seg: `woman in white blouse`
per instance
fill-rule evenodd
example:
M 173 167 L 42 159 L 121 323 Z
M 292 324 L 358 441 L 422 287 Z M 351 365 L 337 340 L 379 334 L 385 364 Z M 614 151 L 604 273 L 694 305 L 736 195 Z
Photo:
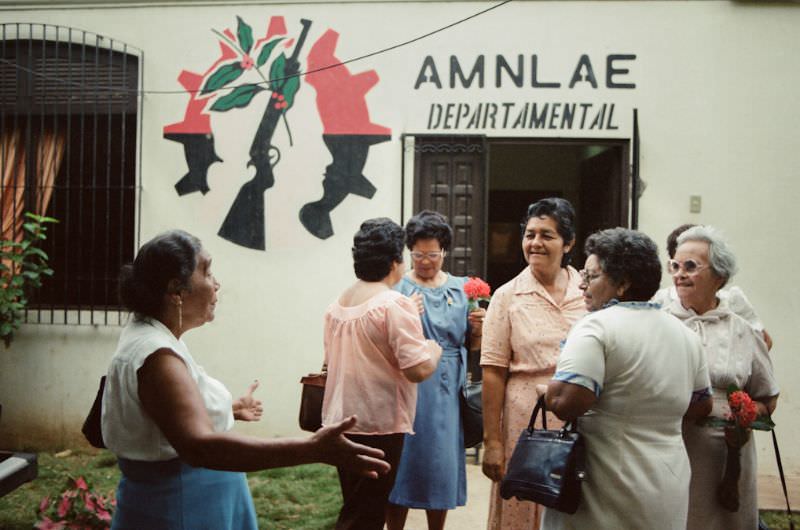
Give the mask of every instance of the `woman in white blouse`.
M 571 515 L 550 509 L 544 510 L 542 530 L 615 529 L 685 530 L 690 476 L 689 460 L 681 435 L 682 420 L 686 416 L 697 418 L 707 415 L 711 408 L 708 372 L 699 339 L 677 320 L 659 310 L 659 306 L 648 302 L 657 288 L 661 277 L 661 268 L 655 244 L 644 233 L 616 227 L 592 234 L 585 243 L 587 258 L 581 287 L 586 308 L 590 313 L 576 323 L 568 335 L 553 378 L 545 388 L 547 407 L 563 420 L 577 420 L 577 427 L 586 439 L 587 478 L 582 485 L 582 499 L 576 513 Z
M 665 309 L 680 319 L 700 336 L 707 357 L 714 398 L 712 416 L 723 417 L 728 413 L 727 390 L 732 385 L 747 391 L 755 401 L 759 415 L 769 415 L 774 411 L 779 391 L 764 339 L 749 323 L 731 310 L 726 299 L 717 294 L 736 271 L 735 257 L 717 230 L 709 226 L 694 226 L 678 236 L 678 247 L 669 267 L 679 299 Z M 735 446 L 742 443 L 737 437 L 725 435 L 721 430 L 687 422 L 684 426 L 684 436 L 692 468 L 689 509 L 688 529 L 719 530 L 753 529 L 758 526 L 756 479 L 756 455 L 753 441 L 746 440 L 740 448 L 741 460 L 741 475 L 739 481 L 739 505 L 737 511 L 729 511 L 718 501 L 717 492 L 724 473 L 728 444 Z
M 243 472 L 315 462 L 346 466 L 372 477 L 388 471 L 382 452 L 347 440 L 341 435 L 356 423 L 355 416 L 322 429 L 307 439 L 263 439 L 231 433 L 234 420 L 255 421 L 261 417 L 261 403 L 252 397 L 253 385 L 245 396 L 234 401 L 226 388 L 194 361 L 181 337 L 185 332 L 213 320 L 219 284 L 211 272 L 211 257 L 196 237 L 176 229 L 158 236 L 142 246 L 133 264 L 124 267 L 119 281 L 122 303 L 135 314 L 123 331 L 107 373 L 101 424 L 105 445 L 117 455 L 122 475 L 117 491 L 117 507 L 111 524 L 114 529 L 144 529 L 208 528 L 238 530 L 257 529 L 253 503 Z

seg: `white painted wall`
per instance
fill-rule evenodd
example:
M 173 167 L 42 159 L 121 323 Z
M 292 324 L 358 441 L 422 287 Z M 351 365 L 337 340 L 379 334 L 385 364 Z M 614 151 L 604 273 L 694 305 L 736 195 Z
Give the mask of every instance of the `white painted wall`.
M 329 159 L 321 140 L 312 87 L 303 85 L 289 117 L 296 144 L 289 148 L 279 128 L 282 155 L 276 186 L 267 192 L 268 250 L 261 252 L 236 247 L 215 234 L 246 172 L 244 163 L 261 110 L 255 103 L 246 110 L 212 115 L 218 153 L 225 162 L 211 167 L 209 182 L 213 192 L 178 198 L 172 185 L 186 171 L 181 145 L 162 138 L 162 127 L 181 119 L 188 96 L 148 94 L 143 99 L 141 188 L 143 241 L 169 227 L 181 227 L 199 236 L 214 257 L 214 269 L 222 284 L 216 321 L 185 336 L 197 360 L 237 393 L 257 376 L 266 406 L 265 420 L 245 430 L 266 436 L 295 434 L 300 376 L 321 363 L 321 317 L 326 306 L 353 278 L 349 253 L 351 238 L 361 220 L 376 216 L 400 217 L 401 133 L 424 134 L 431 103 L 540 102 L 578 102 L 615 103 L 615 131 L 524 130 L 436 130 L 504 137 L 630 138 L 632 108 L 639 108 L 642 146 L 641 175 L 648 186 L 641 200 L 640 228 L 661 242 L 672 228 L 686 221 L 718 225 L 729 235 L 742 267 L 735 283 L 745 289 L 774 339 L 773 361 L 783 390 L 776 416 L 788 473 L 800 477 L 800 426 L 795 375 L 799 373 L 797 321 L 800 293 L 793 279 L 798 255 L 792 230 L 799 223 L 798 82 L 800 6 L 728 2 L 515 2 L 424 41 L 350 65 L 352 73 L 374 68 L 382 80 L 367 96 L 373 122 L 392 128 L 393 141 L 372 147 L 365 172 L 379 189 L 372 201 L 351 196 L 332 214 L 336 235 L 324 242 L 308 234 L 296 219 L 301 205 L 320 196 L 322 172 Z M 301 17 L 314 20 L 309 45 L 328 27 L 340 32 L 337 57 L 348 59 L 419 35 L 491 5 L 479 2 L 187 5 L 89 8 L 69 7 L 22 8 L 3 2 L 0 17 L 4 21 L 44 22 L 78 27 L 123 41 L 144 50 L 144 90 L 180 90 L 176 77 L 182 68 L 203 72 L 219 54 L 211 29 L 235 28 L 237 14 L 250 23 L 259 37 L 271 15 L 284 15 L 293 34 Z M 0 444 L 18 446 L 57 446 L 76 443 L 78 425 L 95 392 L 97 378 L 114 348 L 117 327 L 25 326 L 10 349 L 0 352 L 0 402 L 4 404 Z M 493 85 L 494 56 L 539 55 L 540 79 L 568 82 L 579 56 L 590 56 L 601 88 L 547 89 Z M 467 68 L 480 53 L 488 60 L 485 89 L 413 87 L 425 55 L 432 55 L 446 85 L 448 57 L 456 54 Z M 603 88 L 607 53 L 637 54 L 636 60 L 625 63 L 631 72 L 619 78 L 637 84 L 633 91 Z M 762 472 L 775 473 L 766 439 L 759 439 Z M 688 214 L 689 195 L 702 195 L 702 213 Z

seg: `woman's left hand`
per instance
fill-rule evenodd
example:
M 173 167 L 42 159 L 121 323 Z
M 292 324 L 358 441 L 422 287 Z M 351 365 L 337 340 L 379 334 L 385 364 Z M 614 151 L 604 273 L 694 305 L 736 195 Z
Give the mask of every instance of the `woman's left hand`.
M 471 329 L 471 335 L 476 338 L 482 336 L 482 327 L 486 314 L 486 310 L 482 308 L 479 308 L 472 311 L 468 314 L 468 321 L 470 325 Z
M 752 430 L 748 428 L 742 432 L 740 429 L 733 427 L 726 427 L 724 430 L 724 434 L 725 440 L 728 446 L 736 448 L 740 448 L 747 444 L 750 439 Z
M 252 394 L 258 387 L 260 383 L 256 379 L 249 387 L 247 393 L 238 399 L 233 404 L 233 415 L 236 420 L 247 421 L 259 421 L 263 412 L 262 402 L 254 398 Z

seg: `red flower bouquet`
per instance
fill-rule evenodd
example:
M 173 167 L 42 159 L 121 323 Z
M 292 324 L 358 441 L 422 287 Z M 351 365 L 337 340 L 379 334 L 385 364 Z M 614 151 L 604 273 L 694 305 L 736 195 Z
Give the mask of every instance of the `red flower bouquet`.
M 490 298 L 491 289 L 488 283 L 477 277 L 471 277 L 463 284 L 463 289 L 469 301 L 468 308 L 470 312 L 475 310 L 479 307 L 478 304 L 479 301 L 488 301 Z
M 768 416 L 758 416 L 756 402 L 745 392 L 732 385 L 728 390 L 728 403 L 730 411 L 725 418 L 712 417 L 706 420 L 705 425 L 726 428 L 727 454 L 725 471 L 717 493 L 718 500 L 723 507 L 732 512 L 738 511 L 739 505 L 738 481 L 741 473 L 741 447 L 748 443 L 751 429 L 768 431 L 773 429 L 775 425 Z
M 68 488 L 53 500 L 48 496 L 43 498 L 39 507 L 38 514 L 40 519 L 34 527 L 41 530 L 80 529 L 110 529 L 112 513 L 116 503 L 112 495 L 104 496 L 92 491 L 82 476 L 76 479 L 69 478 L 68 483 Z

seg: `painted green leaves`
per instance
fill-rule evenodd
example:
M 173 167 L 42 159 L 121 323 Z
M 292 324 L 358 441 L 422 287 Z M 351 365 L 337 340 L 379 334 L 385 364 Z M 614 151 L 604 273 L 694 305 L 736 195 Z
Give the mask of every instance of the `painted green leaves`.
M 294 76 L 287 78 L 287 60 L 285 54 L 281 53 L 273 62 L 270 68 L 270 84 L 273 91 L 282 95 L 286 104 L 285 109 L 291 108 L 293 104 L 294 98 L 299 88 L 300 82 L 298 77 Z
M 257 84 L 240 85 L 228 94 L 218 98 L 211 107 L 211 110 L 222 112 L 237 108 L 241 108 L 247 106 L 256 94 L 267 89 L 262 86 Z
M 235 62 L 222 65 L 210 76 L 201 90 L 201 94 L 207 94 L 220 89 L 239 78 L 244 71 L 239 60 Z
M 253 40 L 252 28 L 239 17 L 237 16 L 238 27 L 237 28 L 237 36 L 241 49 L 245 54 L 249 54 L 252 48 Z
M 270 55 L 275 47 L 284 38 L 276 38 L 266 43 L 262 48 L 257 60 L 256 64 L 257 68 L 263 66 L 267 61 Z
M 201 88 L 201 96 L 220 91 L 210 109 L 214 111 L 223 112 L 233 109 L 246 107 L 259 92 L 269 90 L 279 94 L 288 89 L 290 94 L 288 104 L 281 96 L 282 108 L 286 108 L 290 105 L 299 86 L 299 81 L 293 80 L 289 83 L 285 80 L 281 80 L 278 86 L 268 80 L 260 70 L 268 63 L 276 47 L 286 37 L 277 37 L 270 40 L 254 41 L 252 27 L 237 15 L 237 29 L 235 38 L 229 31 L 224 33 L 213 30 L 219 37 L 238 53 L 238 57 L 233 61 L 218 66 L 209 76 Z M 286 76 L 286 58 L 282 53 L 270 66 L 270 78 L 281 78 Z M 260 77 L 262 81 L 252 81 L 245 78 L 244 84 L 231 85 L 251 69 Z

